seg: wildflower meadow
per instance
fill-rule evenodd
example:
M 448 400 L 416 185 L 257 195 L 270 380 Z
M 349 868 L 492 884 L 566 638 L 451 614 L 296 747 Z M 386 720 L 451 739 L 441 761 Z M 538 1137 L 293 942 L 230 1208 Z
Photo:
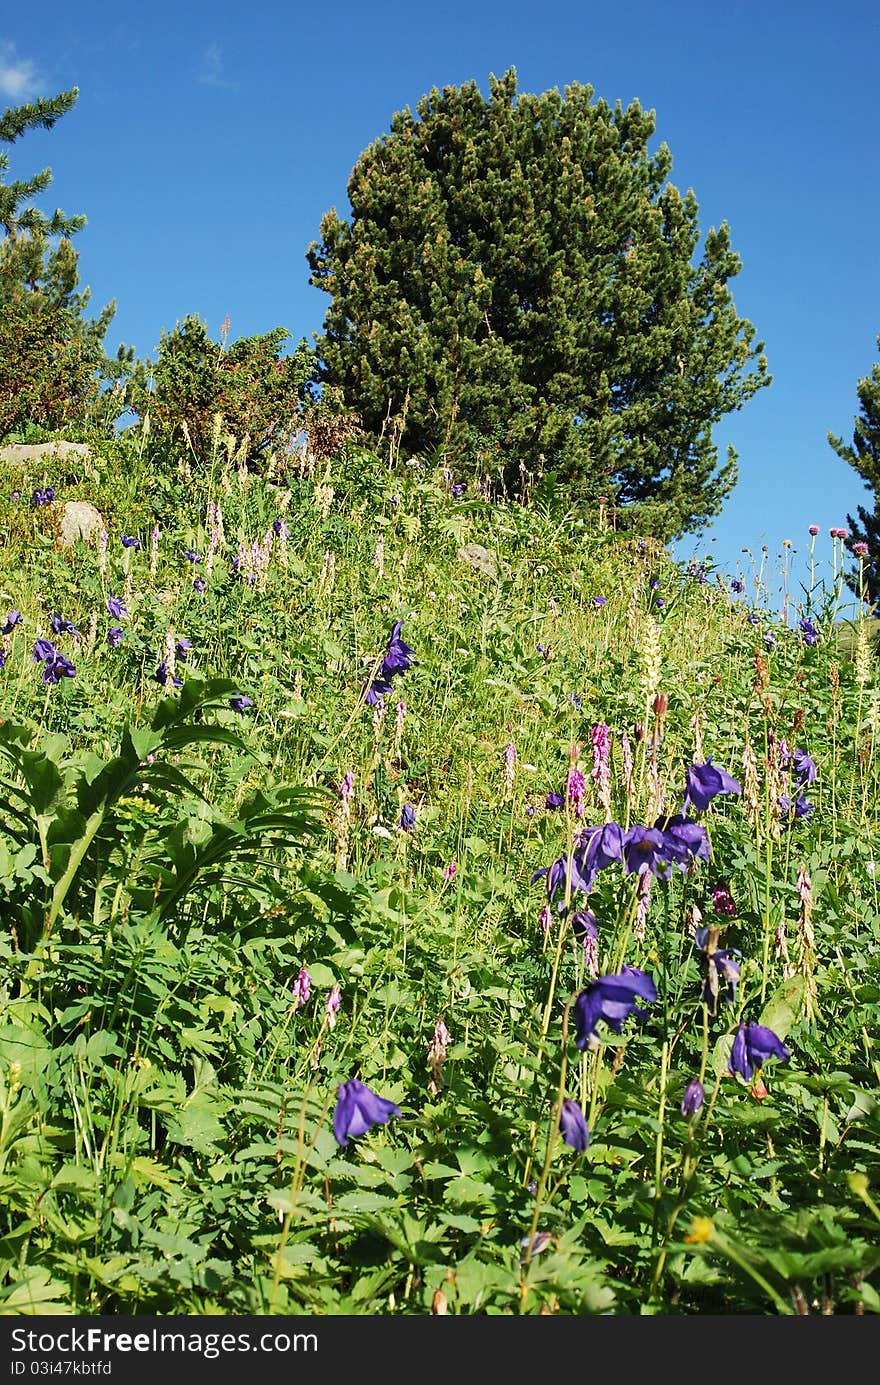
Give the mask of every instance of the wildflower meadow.
M 86 455 L 0 469 L 0 1312 L 5 1314 L 416 1315 L 872 1314 L 880 1310 L 880 1085 L 878 919 L 880 681 L 867 608 L 842 619 L 846 531 L 810 532 L 803 545 L 832 558 L 834 581 L 780 591 L 764 554 L 733 573 L 675 560 L 660 542 L 617 530 L 613 512 L 487 499 L 477 486 L 415 457 L 395 467 L 352 443 L 320 462 L 303 448 L 255 473 L 218 441 L 202 463 L 183 450 L 165 469 L 147 464 L 138 425 Z M 98 506 L 101 525 L 66 548 L 58 543 L 59 512 L 72 499 Z

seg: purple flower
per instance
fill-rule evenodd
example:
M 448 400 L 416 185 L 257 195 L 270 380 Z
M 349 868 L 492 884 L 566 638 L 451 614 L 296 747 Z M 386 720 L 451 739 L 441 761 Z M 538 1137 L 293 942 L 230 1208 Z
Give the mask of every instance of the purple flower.
M 401 1115 L 400 1108 L 394 1103 L 378 1095 L 357 1079 L 352 1079 L 339 1085 L 333 1119 L 334 1136 L 341 1147 L 346 1147 L 350 1138 L 356 1138 L 366 1133 L 373 1125 L 386 1123 L 390 1118 Z
M 6 665 L 7 659 L 7 653 L 6 649 L 0 646 L 0 670 L 4 669 Z
M 731 589 L 734 593 L 741 594 L 744 592 L 744 585 L 741 579 L 737 578 L 733 578 L 730 583 Z
M 51 484 L 43 490 L 44 502 L 48 504 L 54 501 L 56 493 L 55 489 Z
M 792 758 L 794 774 L 798 785 L 813 783 L 817 777 L 817 768 L 814 761 L 806 751 L 799 749 L 795 749 Z
M 759 622 L 759 618 L 754 612 L 750 612 L 747 618 L 748 622 L 752 625 L 757 625 Z
M 647 1013 L 635 1003 L 638 997 L 650 1002 L 656 1000 L 657 992 L 653 979 L 643 971 L 625 964 L 621 972 L 596 978 L 577 997 L 574 1006 L 576 1036 L 575 1045 L 581 1050 L 597 1040 L 596 1027 L 600 1019 L 604 1019 L 611 1029 L 619 1035 L 624 1021 L 633 1012 L 640 1018 L 647 1018 Z
M 60 653 L 56 653 L 52 659 L 43 662 L 43 683 L 48 684 L 58 684 L 62 677 L 69 678 L 75 677 L 76 671 L 72 662 Z
M 717 929 L 697 928 L 694 935 L 695 943 L 702 956 L 706 971 L 702 998 L 713 1017 L 717 1012 L 717 1005 L 723 991 L 725 1000 L 729 1003 L 734 1003 L 737 984 L 740 979 L 739 959 L 742 953 L 737 949 L 718 949 L 716 945 L 718 934 Z
M 207 584 L 205 578 L 200 575 L 194 578 L 192 585 L 194 590 L 199 593 L 204 592 Z
M 623 831 L 617 823 L 608 823 L 603 825 L 585 828 L 580 834 L 571 856 L 570 871 L 568 853 L 564 854 L 549 866 L 538 870 L 531 876 L 531 884 L 546 876 L 548 898 L 552 901 L 560 887 L 565 890 L 566 879 L 570 877 L 571 889 L 578 889 L 587 894 L 592 889 L 599 871 L 614 862 L 623 862 Z
M 51 662 L 56 656 L 56 649 L 53 643 L 44 638 L 40 638 L 35 641 L 33 648 L 33 662 Z
M 771 651 L 777 648 L 777 641 L 775 635 L 770 631 L 766 631 L 763 637 L 766 647 Z
M 545 802 L 546 809 L 555 809 L 561 807 L 564 801 L 564 797 L 560 792 L 552 791 L 546 795 Z
M 662 831 L 636 824 L 626 832 L 624 839 L 624 854 L 625 870 L 627 874 L 634 873 L 642 875 L 648 872 L 660 878 L 669 880 L 671 873 L 671 843 Z
M 567 1098 L 562 1101 L 560 1113 L 559 1126 L 565 1143 L 571 1146 L 579 1153 L 584 1153 L 588 1147 L 590 1140 L 590 1133 L 584 1115 L 578 1103 L 572 1099 Z
M 592 598 L 592 603 L 596 608 L 604 606 L 607 602 L 607 598 L 601 595 L 597 595 Z
M 755 1068 L 761 1066 L 769 1057 L 775 1057 L 783 1061 L 789 1061 L 790 1053 L 774 1031 L 760 1024 L 753 1022 L 744 1022 L 739 1025 L 731 1051 L 728 1070 L 732 1075 L 739 1074 L 749 1083 L 752 1079 Z
M 699 1079 L 692 1079 L 686 1087 L 681 1104 L 681 1112 L 683 1116 L 692 1117 L 701 1107 L 704 1100 L 704 1088 Z
M 114 619 L 128 619 L 128 612 L 121 598 L 116 597 L 111 593 L 106 602 L 108 612 Z
M 10 501 L 15 502 L 21 499 L 22 493 L 20 489 L 14 489 L 10 494 Z
M 710 859 L 710 844 L 706 828 L 682 814 L 658 818 L 653 825 L 662 832 L 666 840 L 666 846 L 672 860 L 684 871 L 690 859 L 699 859 L 707 861 Z
M 386 677 L 405 672 L 416 662 L 414 651 L 401 639 L 402 621 L 398 621 L 393 626 L 380 672 Z
M 466 492 L 467 486 L 467 482 L 454 482 L 451 487 L 451 493 L 454 498 L 459 498 Z
M 807 645 L 816 645 L 818 638 L 818 632 L 812 621 L 808 618 L 804 618 L 799 623 L 799 628 L 802 633 L 804 641 Z
M 107 642 L 112 648 L 116 648 L 121 642 L 123 638 L 123 631 L 121 627 L 109 627 L 107 634 Z
M 303 967 L 300 971 L 292 988 L 292 995 L 298 1009 L 303 1007 L 307 1002 L 311 994 L 312 980 L 309 972 Z
M 121 542 L 124 547 L 134 549 L 139 549 L 141 546 L 141 542 L 139 538 L 135 536 L 122 535 Z
M 813 811 L 814 805 L 807 799 L 805 795 L 801 794 L 795 799 L 794 810 L 794 818 L 800 819 L 806 816 Z
M 163 660 L 157 667 L 154 674 L 154 679 L 163 686 L 167 686 L 168 676 L 167 663 Z M 182 687 L 182 680 L 175 677 L 172 680 L 172 686 L 176 688 Z
M 713 764 L 710 758 L 705 764 L 691 764 L 686 773 L 686 790 L 684 802 L 685 812 L 690 805 L 698 812 L 705 810 L 712 798 L 719 794 L 741 793 L 741 786 L 728 772 Z
M 277 516 L 272 523 L 272 529 L 274 534 L 278 537 L 288 538 L 290 535 L 290 529 L 283 518 Z
M 574 911 L 571 917 L 571 925 L 575 938 L 579 940 L 598 939 L 598 920 L 595 914 L 589 909 Z
M 405 803 L 401 809 L 397 825 L 402 830 L 410 830 L 414 827 L 416 815 L 414 807 L 410 803 Z
M 4 624 L 0 629 L 0 634 L 6 635 L 11 634 L 15 626 L 21 622 L 22 618 L 20 611 L 17 609 L 12 609 L 7 614 L 6 620 Z
M 53 631 L 58 635 L 65 633 L 69 633 L 75 636 L 78 633 L 73 623 L 62 618 L 59 611 L 53 613 L 50 621 Z
M 192 647 L 192 643 L 190 639 L 186 637 L 182 637 L 176 641 L 176 657 L 182 662 L 186 662 L 188 654 Z
M 656 576 L 652 576 L 649 580 L 649 588 L 653 591 L 659 590 L 660 585 L 660 581 Z
M 248 708 L 253 706 L 253 700 L 246 695 L 234 695 L 228 699 L 228 704 L 232 710 L 242 715 Z
M 202 562 L 202 556 L 190 548 L 184 546 L 181 551 L 183 556 L 190 562 L 194 564 L 198 564 Z

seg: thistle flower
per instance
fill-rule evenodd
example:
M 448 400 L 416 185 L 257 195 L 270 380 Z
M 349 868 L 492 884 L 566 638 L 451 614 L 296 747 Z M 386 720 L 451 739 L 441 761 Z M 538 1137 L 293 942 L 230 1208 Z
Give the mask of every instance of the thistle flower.
M 381 1097 L 357 1079 L 352 1079 L 339 1085 L 337 1089 L 337 1099 L 333 1119 L 334 1135 L 339 1145 L 345 1148 L 350 1138 L 356 1138 L 366 1133 L 373 1125 L 386 1123 L 390 1119 L 401 1114 L 400 1109 L 395 1103 Z
M 561 1104 L 559 1120 L 559 1126 L 564 1142 L 574 1148 L 576 1152 L 581 1154 L 585 1152 L 589 1145 L 590 1139 L 590 1133 L 580 1105 L 574 1099 L 564 1098 Z

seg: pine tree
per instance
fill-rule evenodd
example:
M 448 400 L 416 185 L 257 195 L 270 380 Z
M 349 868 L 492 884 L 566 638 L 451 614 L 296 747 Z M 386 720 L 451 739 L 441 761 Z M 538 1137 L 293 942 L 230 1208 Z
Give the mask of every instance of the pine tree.
M 655 116 L 634 102 L 625 110 L 593 99 L 593 88 L 576 84 L 538 96 L 518 93 L 514 68 L 499 79 L 491 76 L 488 102 L 473 82 L 431 91 L 416 108 L 394 114 L 390 131 L 362 153 L 349 178 L 350 223 L 329 210 L 307 255 L 313 283 L 332 297 L 318 345 L 322 380 L 336 386 L 373 435 L 391 432 L 405 452 L 441 453 L 460 470 L 489 476 L 509 491 L 517 491 L 523 471 L 553 473 L 566 494 L 583 501 L 611 493 L 630 519 L 666 538 L 695 529 L 717 513 L 736 480 L 736 454 L 719 466 L 711 427 L 771 379 L 752 325 L 737 316 L 727 284 L 741 269 L 725 223 L 707 234 L 699 265 L 691 264 L 698 237 L 696 199 L 668 183 L 672 157 L 665 145 L 648 154 Z
M 9 154 L 0 154 L 0 437 L 35 424 L 49 430 L 84 421 L 95 409 L 102 378 L 114 378 L 124 373 L 131 354 L 121 347 L 118 362 L 109 362 L 102 344 L 116 308 L 111 302 L 94 320 L 86 318 L 89 290 L 79 288 L 78 256 L 70 238 L 87 223 L 84 216 L 67 216 L 60 209 L 48 216 L 32 203 L 51 185 L 52 173 L 48 167 L 29 179 L 8 181 L 3 178 L 10 166 Z M 73 88 L 56 96 L 6 110 L 0 119 L 0 142 L 11 144 L 32 128 L 49 129 L 76 104 L 78 89 Z
M 873 509 L 860 505 L 857 509 L 858 520 L 847 514 L 851 548 L 854 543 L 867 543 L 868 551 L 862 562 L 862 575 L 853 571 L 846 578 L 850 587 L 857 595 L 862 596 L 861 585 L 865 586 L 868 600 L 875 609 L 880 607 L 880 362 L 872 367 L 871 375 L 863 378 L 856 384 L 861 413 L 855 417 L 851 446 L 845 445 L 842 439 L 829 432 L 828 442 L 839 456 L 856 470 L 873 496 Z M 880 334 L 876 344 L 880 351 Z

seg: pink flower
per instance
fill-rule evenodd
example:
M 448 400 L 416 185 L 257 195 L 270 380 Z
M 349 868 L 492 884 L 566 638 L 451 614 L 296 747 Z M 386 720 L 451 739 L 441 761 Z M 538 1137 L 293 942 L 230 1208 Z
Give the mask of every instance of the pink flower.
M 443 878 L 444 882 L 448 882 L 452 880 L 457 871 L 457 862 L 453 859 L 448 863 L 443 872 Z
M 307 1002 L 310 996 L 311 990 L 311 979 L 310 975 L 306 969 L 302 967 L 292 989 L 292 995 L 298 1009 L 303 1007 Z
M 330 1029 L 335 1028 L 337 1013 L 339 1009 L 341 1000 L 341 988 L 338 983 L 334 983 L 325 1000 L 325 1012 L 327 1024 Z

